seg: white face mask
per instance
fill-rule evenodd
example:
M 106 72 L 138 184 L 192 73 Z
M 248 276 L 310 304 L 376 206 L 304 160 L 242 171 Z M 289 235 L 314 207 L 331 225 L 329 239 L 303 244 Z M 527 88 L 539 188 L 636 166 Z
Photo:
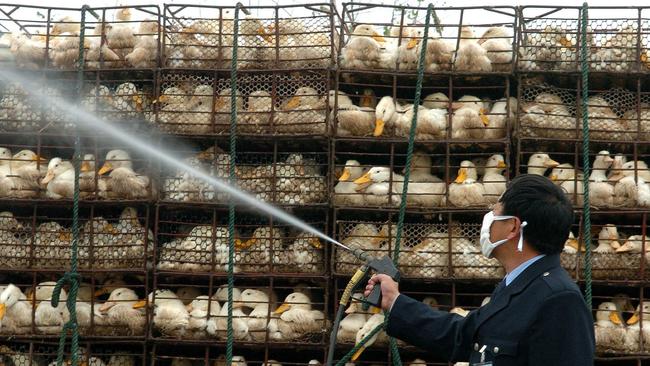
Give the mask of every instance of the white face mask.
M 495 216 L 492 210 L 484 216 L 481 228 L 480 239 L 481 251 L 485 257 L 490 258 L 493 250 L 498 246 L 508 241 L 508 239 L 502 239 L 492 243 L 490 240 L 490 233 L 491 227 L 494 221 L 500 221 L 515 218 L 515 216 Z M 519 252 L 523 251 L 523 228 L 527 225 L 527 221 L 523 221 L 520 226 L 520 235 L 517 249 Z

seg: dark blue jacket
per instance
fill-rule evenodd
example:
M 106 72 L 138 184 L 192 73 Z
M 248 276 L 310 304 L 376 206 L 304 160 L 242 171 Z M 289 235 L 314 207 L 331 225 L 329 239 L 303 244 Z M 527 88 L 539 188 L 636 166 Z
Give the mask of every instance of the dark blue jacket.
M 594 362 L 595 345 L 593 319 L 578 287 L 560 265 L 559 255 L 550 255 L 542 258 L 526 269 L 508 286 L 504 287 L 502 282 L 495 290 L 488 304 L 471 312 L 466 317 L 433 310 L 427 305 L 403 295 L 398 297 L 391 311 L 387 330 L 388 334 L 453 362 L 462 361 L 474 363 L 491 361 L 494 366 L 516 365 L 543 366 L 591 366 Z

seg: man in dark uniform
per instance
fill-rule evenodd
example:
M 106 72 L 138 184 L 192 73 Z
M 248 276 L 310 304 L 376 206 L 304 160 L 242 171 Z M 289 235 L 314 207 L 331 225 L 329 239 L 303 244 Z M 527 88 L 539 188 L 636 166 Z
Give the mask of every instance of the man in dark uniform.
M 386 275 L 373 275 L 366 288 L 366 295 L 378 283 L 382 290 L 382 309 L 391 310 L 386 333 L 454 362 L 463 361 L 472 365 L 593 366 L 595 348 L 593 319 L 578 287 L 560 265 L 559 254 L 562 250 L 573 221 L 572 206 L 561 189 L 545 177 L 536 175 L 523 175 L 513 179 L 491 212 L 484 216 L 480 242 L 483 254 L 497 259 L 503 266 L 507 275 L 495 289 L 488 304 L 469 313 L 466 317 L 441 311 L 434 311 L 427 305 L 399 293 L 398 284 Z

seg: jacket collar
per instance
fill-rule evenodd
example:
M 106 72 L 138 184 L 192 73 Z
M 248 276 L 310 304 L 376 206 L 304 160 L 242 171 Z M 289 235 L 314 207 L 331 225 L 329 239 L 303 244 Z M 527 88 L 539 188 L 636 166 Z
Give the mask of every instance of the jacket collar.
M 511 297 L 523 291 L 534 279 L 539 277 L 545 272 L 553 268 L 560 267 L 560 258 L 559 254 L 545 256 L 534 263 L 523 272 L 508 286 L 502 289 L 485 307 L 480 310 L 477 322 L 476 331 L 481 324 L 506 307 L 509 303 Z

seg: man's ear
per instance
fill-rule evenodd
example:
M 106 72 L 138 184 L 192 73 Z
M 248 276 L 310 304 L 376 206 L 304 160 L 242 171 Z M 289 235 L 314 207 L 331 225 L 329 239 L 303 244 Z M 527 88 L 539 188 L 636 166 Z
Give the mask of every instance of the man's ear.
M 510 231 L 507 236 L 507 239 L 519 238 L 519 233 L 521 229 L 521 222 L 519 218 L 515 217 L 511 228 Z

